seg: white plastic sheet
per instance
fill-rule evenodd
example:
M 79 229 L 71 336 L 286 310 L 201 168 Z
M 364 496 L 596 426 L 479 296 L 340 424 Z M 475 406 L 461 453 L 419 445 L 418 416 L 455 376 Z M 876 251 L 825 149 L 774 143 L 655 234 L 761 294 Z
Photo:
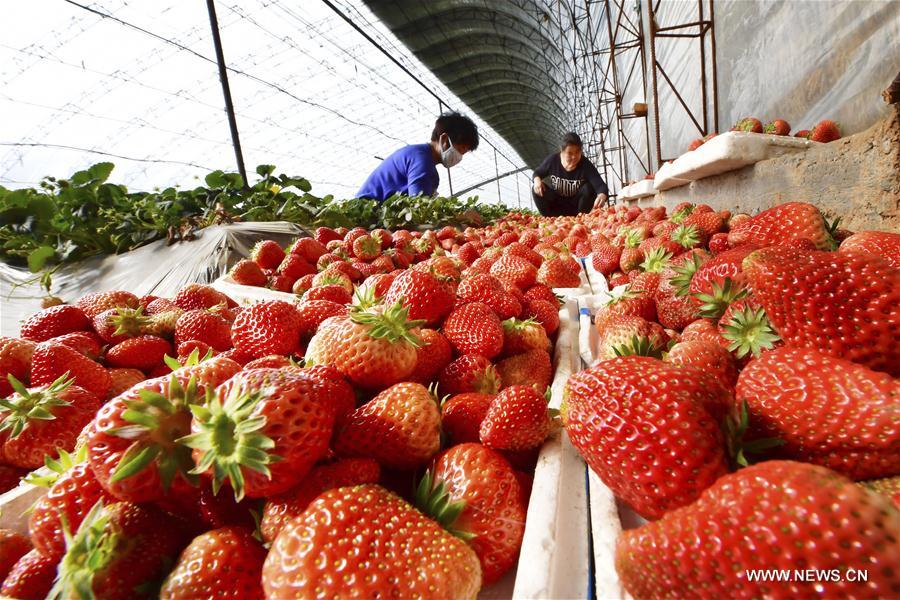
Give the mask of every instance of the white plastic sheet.
M 284 246 L 305 232 L 300 226 L 285 222 L 253 222 L 214 226 L 199 231 L 195 240 L 166 246 L 164 239 L 124 254 L 98 257 L 65 266 L 53 274 L 52 293 L 69 302 L 88 292 L 123 289 L 139 295 L 149 294 L 172 296 L 188 282 L 210 283 L 216 279 L 241 258 L 248 256 L 253 244 L 262 239 L 273 239 Z M 21 320 L 40 309 L 41 298 L 45 295 L 34 274 L 0 262 L 0 336 L 18 336 Z

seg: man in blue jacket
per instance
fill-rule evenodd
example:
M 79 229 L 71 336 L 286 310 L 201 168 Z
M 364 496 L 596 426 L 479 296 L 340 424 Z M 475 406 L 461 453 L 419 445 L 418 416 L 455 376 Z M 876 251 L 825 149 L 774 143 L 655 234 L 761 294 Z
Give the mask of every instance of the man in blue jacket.
M 436 165 L 441 164 L 450 169 L 461 161 L 463 155 L 477 148 L 479 141 L 477 126 L 468 118 L 457 113 L 446 113 L 437 118 L 429 143 L 406 146 L 392 153 L 370 174 L 355 197 L 374 199 L 381 202 L 397 193 L 412 196 L 422 194 L 428 196 L 434 195 L 438 187 L 439 177 Z

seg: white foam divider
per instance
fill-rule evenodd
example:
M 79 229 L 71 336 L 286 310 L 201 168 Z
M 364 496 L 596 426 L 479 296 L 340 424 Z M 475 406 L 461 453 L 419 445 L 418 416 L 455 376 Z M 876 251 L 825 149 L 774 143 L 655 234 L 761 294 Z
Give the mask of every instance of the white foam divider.
M 656 191 L 653 179 L 645 179 L 624 187 L 619 191 L 618 196 L 620 199 L 627 200 L 632 200 L 655 195 Z
M 765 160 L 792 153 L 801 152 L 819 143 L 801 138 L 763 134 L 730 131 L 716 136 L 695 150 L 685 153 L 671 163 L 664 164 L 655 175 L 654 188 L 661 191 L 688 184 L 693 181 L 734 170 Z
M 296 294 L 278 291 L 263 287 L 249 286 L 236 283 L 227 273 L 210 284 L 214 288 L 224 293 L 240 304 L 245 305 L 267 300 L 280 300 L 292 303 L 298 303 L 300 299 Z

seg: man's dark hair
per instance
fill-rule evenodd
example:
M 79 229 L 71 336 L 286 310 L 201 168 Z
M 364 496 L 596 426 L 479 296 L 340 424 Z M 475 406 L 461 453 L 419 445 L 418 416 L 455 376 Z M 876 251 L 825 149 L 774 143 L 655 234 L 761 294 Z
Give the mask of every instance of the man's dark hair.
M 477 149 L 479 142 L 479 136 L 477 127 L 471 119 L 456 112 L 442 114 L 436 121 L 431 136 L 431 141 L 437 141 L 443 133 L 447 133 L 453 144 L 463 144 L 469 146 L 470 150 Z
M 562 150 L 571 145 L 577 146 L 579 148 L 583 148 L 583 143 L 580 137 L 577 133 L 573 132 L 568 132 L 563 136 L 560 148 Z

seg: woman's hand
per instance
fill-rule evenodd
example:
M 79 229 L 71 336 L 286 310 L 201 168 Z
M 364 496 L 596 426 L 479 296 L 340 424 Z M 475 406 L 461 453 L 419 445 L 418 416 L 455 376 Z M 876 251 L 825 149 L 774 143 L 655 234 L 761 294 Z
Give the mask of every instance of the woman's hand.
M 543 196 L 545 188 L 545 185 L 542 179 L 538 177 L 535 177 L 533 187 L 534 193 L 539 196 Z
M 594 209 L 604 206 L 608 198 L 607 194 L 600 193 L 602 194 L 598 194 L 594 202 L 593 207 Z

